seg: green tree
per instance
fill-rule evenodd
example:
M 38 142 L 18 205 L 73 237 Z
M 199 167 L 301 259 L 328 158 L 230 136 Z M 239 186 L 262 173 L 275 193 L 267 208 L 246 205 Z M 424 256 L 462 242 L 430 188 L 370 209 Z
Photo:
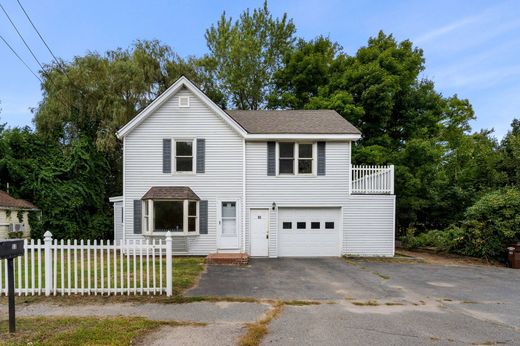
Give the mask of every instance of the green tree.
M 205 36 L 210 53 L 204 58 L 209 70 L 212 68 L 218 86 L 225 92 L 227 103 L 239 109 L 258 109 L 265 106 L 272 85 L 273 75 L 282 66 L 282 58 L 291 47 L 294 41 L 295 26 L 285 13 L 281 19 L 273 17 L 268 8 L 267 0 L 261 8 L 254 9 L 252 13 L 248 9 L 241 14 L 238 20 L 234 21 L 224 12 L 218 22 L 206 30 Z
M 501 171 L 505 174 L 507 184 L 520 187 L 520 119 L 514 119 L 511 125 L 511 129 L 503 139 L 500 145 L 500 151 L 501 157 L 499 167 Z

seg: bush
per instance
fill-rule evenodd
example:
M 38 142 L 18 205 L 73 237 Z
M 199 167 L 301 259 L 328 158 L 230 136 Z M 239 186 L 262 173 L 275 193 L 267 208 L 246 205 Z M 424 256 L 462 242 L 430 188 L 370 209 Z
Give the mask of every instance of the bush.
M 486 194 L 473 205 L 466 210 L 464 220 L 460 226 L 453 225 L 444 230 L 433 230 L 417 235 L 413 229 L 407 230 L 406 236 L 402 238 L 402 244 L 404 248 L 434 247 L 440 250 L 480 258 L 504 260 L 507 245 L 520 240 L 520 189 L 509 188 L 504 190 L 497 191 Z

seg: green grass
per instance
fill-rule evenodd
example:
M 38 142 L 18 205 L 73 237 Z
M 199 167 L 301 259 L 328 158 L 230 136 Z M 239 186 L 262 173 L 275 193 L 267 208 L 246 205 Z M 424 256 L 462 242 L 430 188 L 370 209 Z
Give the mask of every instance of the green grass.
M 111 288 L 116 278 L 118 288 L 130 288 L 132 293 L 135 285 L 138 293 L 142 283 L 144 287 L 153 287 L 153 266 L 155 262 L 155 283 L 158 288 L 162 276 L 162 286 L 166 288 L 166 261 L 164 257 L 160 258 L 156 256 L 154 261 L 150 255 L 148 263 L 149 269 L 149 278 L 147 278 L 147 267 L 146 256 L 143 254 L 142 279 L 141 281 L 141 268 L 139 255 L 137 256 L 135 268 L 132 255 L 127 261 L 126 255 L 121 259 L 118 252 L 114 266 L 113 253 L 110 258 L 110 277 L 109 274 L 107 257 L 105 251 L 103 265 L 101 265 L 100 252 L 97 253 L 97 280 L 94 271 L 94 251 L 90 252 L 90 276 L 88 269 L 88 260 L 85 252 L 83 262 L 83 287 L 87 288 L 89 279 L 91 288 L 95 287 L 94 281 L 98 281 L 96 287 L 101 288 L 101 282 L 106 289 L 110 278 Z M 174 257 L 172 271 L 172 286 L 175 294 L 179 294 L 184 290 L 194 285 L 204 267 L 204 257 Z M 61 261 L 61 252 L 57 255 L 56 274 L 57 281 L 56 285 L 58 289 L 62 288 L 61 276 L 63 271 L 64 279 L 64 287 L 68 288 L 68 272 L 70 266 L 70 279 L 72 291 L 76 288 L 75 283 L 74 268 L 77 267 L 77 287 L 82 288 L 81 269 L 81 258 L 78 251 L 77 261 L 74 261 L 74 252 L 71 250 L 70 263 L 68 259 L 68 253 L 64 250 L 64 262 Z M 22 282 L 21 288 L 25 288 L 25 280 L 27 276 L 29 289 L 33 287 L 31 279 L 32 269 L 31 255 L 27 257 L 28 266 L 25 272 L 25 258 L 21 257 L 21 271 L 18 270 L 18 258 L 15 262 L 15 286 L 18 287 L 20 277 Z M 38 263 L 37 258 L 35 254 L 34 267 L 34 288 L 38 289 Z M 41 277 L 42 293 L 45 284 L 44 257 L 42 252 L 41 261 Z M 0 284 L 5 288 L 5 268 L 2 260 L 2 274 L 0 278 Z M 121 285 L 121 263 L 123 270 L 123 281 Z M 130 285 L 128 285 L 127 271 L 130 273 Z M 113 273 L 116 268 L 117 278 Z M 101 272 L 103 272 L 103 280 L 101 280 Z
M 8 333 L 8 321 L 0 321 L 0 345 L 50 345 L 54 346 L 69 345 L 133 345 L 137 339 L 158 328 L 165 325 L 177 326 L 186 324 L 177 322 L 153 321 L 138 317 L 124 317 L 104 318 L 82 317 L 39 317 L 35 318 L 17 318 L 17 333 L 13 334 Z

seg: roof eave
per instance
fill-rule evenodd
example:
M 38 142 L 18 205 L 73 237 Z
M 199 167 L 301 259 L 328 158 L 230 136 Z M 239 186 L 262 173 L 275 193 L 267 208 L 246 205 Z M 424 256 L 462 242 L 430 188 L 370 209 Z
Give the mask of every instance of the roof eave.
M 253 141 L 276 140 L 285 140 L 289 139 L 298 140 L 319 140 L 352 141 L 356 141 L 361 138 L 361 134 L 297 134 L 287 134 L 289 133 L 281 134 L 256 134 L 248 133 L 245 137 L 246 140 Z

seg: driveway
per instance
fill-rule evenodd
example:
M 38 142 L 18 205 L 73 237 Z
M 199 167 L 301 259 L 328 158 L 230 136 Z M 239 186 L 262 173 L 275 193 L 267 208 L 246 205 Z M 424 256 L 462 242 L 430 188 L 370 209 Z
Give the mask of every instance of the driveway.
M 192 296 L 202 295 L 290 300 L 316 300 L 322 304 L 300 306 L 286 305 L 280 315 L 271 322 L 264 344 L 297 345 L 339 345 L 350 344 L 357 345 L 374 344 L 397 345 L 432 344 L 520 344 L 520 270 L 481 266 L 453 266 L 411 263 L 375 262 L 358 260 L 350 262 L 337 258 L 298 259 L 294 258 L 278 259 L 253 259 L 248 267 L 209 266 L 196 287 L 186 293 Z

